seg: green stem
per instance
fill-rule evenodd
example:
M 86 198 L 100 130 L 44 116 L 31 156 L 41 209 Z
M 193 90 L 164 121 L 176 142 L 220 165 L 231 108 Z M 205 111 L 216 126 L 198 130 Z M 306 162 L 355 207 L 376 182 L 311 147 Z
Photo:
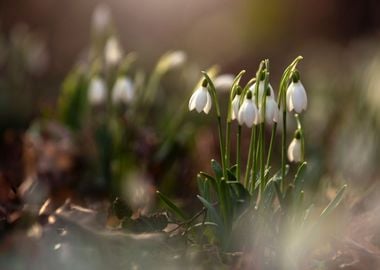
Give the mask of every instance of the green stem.
M 231 136 L 230 132 L 231 128 L 231 121 L 229 120 L 227 120 L 226 127 L 226 134 L 225 149 L 225 153 L 224 151 L 225 157 L 225 164 L 226 168 L 229 168 L 230 158 L 230 144 Z
M 245 187 L 248 188 L 249 186 L 249 181 L 253 159 L 255 151 L 256 132 L 256 126 L 253 126 L 251 130 L 251 137 L 250 141 L 248 157 L 246 169 L 245 176 Z
M 265 184 L 264 173 L 265 175 L 264 158 L 265 139 L 264 133 L 265 123 L 265 122 L 260 125 L 260 147 L 259 151 L 260 167 L 260 184 L 261 192 L 265 191 L 264 190 Z
M 236 175 L 237 181 L 241 182 L 240 181 L 241 160 L 241 132 L 242 128 L 241 125 L 238 125 L 237 138 L 237 152 L 236 163 L 237 161 Z
M 284 108 L 283 111 L 283 121 L 282 140 L 282 146 L 281 165 L 281 186 L 282 192 L 284 192 L 285 186 L 285 179 L 286 161 L 286 146 L 287 148 L 286 141 L 286 130 L 287 132 L 286 125 L 287 127 L 286 118 L 286 108 Z
M 272 129 L 271 137 L 269 146 L 267 160 L 266 164 L 266 168 L 269 168 L 271 159 L 271 156 L 273 148 L 274 141 L 277 129 L 277 124 L 278 123 L 274 122 Z
M 221 163 L 223 172 L 223 176 L 226 181 L 227 177 L 227 171 L 225 163 L 224 142 L 222 129 L 221 116 L 219 105 L 219 104 L 216 93 L 216 89 L 211 79 L 206 72 L 202 71 L 202 73 L 207 81 L 208 83 L 208 90 L 213 100 L 213 105 L 214 103 L 217 117 L 218 126 L 219 140 L 220 151 Z

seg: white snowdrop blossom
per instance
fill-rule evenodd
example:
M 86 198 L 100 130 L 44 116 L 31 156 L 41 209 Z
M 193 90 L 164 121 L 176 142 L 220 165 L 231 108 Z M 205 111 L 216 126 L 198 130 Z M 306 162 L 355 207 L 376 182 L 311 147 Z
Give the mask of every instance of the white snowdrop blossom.
M 290 162 L 301 162 L 302 160 L 302 152 L 301 139 L 295 137 L 290 144 L 288 148 L 287 155 L 288 153 L 288 158 Z
M 191 111 L 195 109 L 199 113 L 203 111 L 204 113 L 208 114 L 212 106 L 212 101 L 211 96 L 207 89 L 207 87 L 203 86 L 202 86 L 196 90 L 192 95 L 189 102 L 189 110 Z
M 115 104 L 119 103 L 128 104 L 133 100 L 135 92 L 134 86 L 130 78 L 124 76 L 120 76 L 116 81 L 113 87 L 112 92 L 112 102 Z
M 187 57 L 186 53 L 180 50 L 175 51 L 169 52 L 163 55 L 159 61 L 157 68 L 161 73 L 165 73 L 169 70 L 174 69 L 179 67 L 185 63 L 187 59 Z
M 112 37 L 108 39 L 105 45 L 104 52 L 105 61 L 107 65 L 111 65 L 112 66 L 116 64 L 121 60 L 123 52 L 122 53 L 122 49 L 120 46 L 119 41 L 114 37 Z
M 264 94 L 264 89 L 265 83 L 263 79 L 261 82 L 260 80 L 258 91 L 259 103 L 261 103 L 262 98 Z M 253 96 L 255 96 L 256 81 L 249 89 L 252 93 Z M 270 96 L 274 98 L 274 91 L 271 85 L 269 83 L 268 86 L 270 89 Z
M 258 124 L 258 111 L 254 101 L 253 102 L 252 97 L 249 93 L 247 97 L 246 97 L 244 101 L 239 110 L 238 117 L 238 121 L 240 125 L 246 124 L 245 125 L 250 128 L 254 125 Z
M 111 11 L 109 7 L 105 4 L 98 4 L 95 9 L 92 16 L 92 25 L 93 29 L 97 32 L 104 32 L 111 22 Z
M 296 113 L 300 113 L 305 110 L 307 109 L 307 97 L 305 89 L 300 80 L 299 79 L 296 83 L 292 81 L 287 90 L 286 95 L 286 99 L 288 111 L 290 112 L 294 110 Z
M 234 76 L 231 74 L 224 74 L 217 76 L 214 80 L 214 85 L 217 90 L 222 92 L 226 92 L 230 90 L 234 81 Z
M 240 101 L 241 95 L 238 94 L 237 93 L 232 101 L 231 106 L 231 120 L 234 120 L 238 118 L 239 108 Z
M 279 119 L 279 111 L 277 103 L 274 98 L 275 97 L 269 96 L 268 95 L 266 99 L 265 114 L 265 119 L 266 123 L 271 123 L 275 122 L 277 123 Z M 260 123 L 262 123 L 264 121 L 264 117 L 261 106 L 259 106 Z
M 107 91 L 106 89 L 106 85 L 103 79 L 98 76 L 92 78 L 89 85 L 88 91 L 88 95 L 89 103 L 92 105 L 99 105 L 104 103 L 106 99 L 106 95 Z

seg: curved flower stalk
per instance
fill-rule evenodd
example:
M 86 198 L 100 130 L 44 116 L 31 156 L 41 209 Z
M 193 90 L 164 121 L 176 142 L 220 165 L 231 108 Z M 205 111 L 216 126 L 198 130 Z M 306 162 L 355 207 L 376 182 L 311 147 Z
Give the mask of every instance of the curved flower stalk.
M 298 71 L 294 71 L 293 75 L 292 76 L 292 81 L 288 87 L 286 94 L 286 99 L 287 107 L 289 112 L 294 111 L 297 113 L 301 113 L 301 112 L 306 110 L 307 108 L 307 97 L 305 89 L 303 85 L 300 80 L 300 77 Z
M 123 104 L 127 105 L 128 104 L 134 99 L 135 93 L 135 89 L 133 83 L 130 78 L 129 78 L 125 76 L 120 76 L 116 81 L 112 90 L 112 102 L 115 104 Z
M 289 146 L 288 149 L 287 153 L 289 161 L 292 162 L 299 162 L 303 161 L 302 145 L 301 136 L 301 131 L 299 130 L 298 129 L 295 133 L 294 137 Z
M 203 111 L 206 114 L 208 114 L 212 106 L 212 102 L 210 93 L 208 91 L 207 86 L 207 82 L 208 81 L 204 80 L 201 87 L 196 90 L 195 91 L 192 95 L 189 101 L 189 105 L 188 106 L 190 111 L 196 109 L 197 112 L 200 113 Z
M 239 110 L 238 115 L 238 121 L 240 125 L 246 124 L 245 125 L 250 129 L 253 125 L 257 125 L 259 121 L 258 112 L 257 108 L 253 99 L 252 98 L 252 93 L 248 92 L 244 101 Z
M 107 90 L 105 81 L 100 77 L 96 76 L 91 79 L 88 90 L 88 99 L 90 104 L 95 106 L 98 105 L 104 104 L 106 100 L 107 94 Z

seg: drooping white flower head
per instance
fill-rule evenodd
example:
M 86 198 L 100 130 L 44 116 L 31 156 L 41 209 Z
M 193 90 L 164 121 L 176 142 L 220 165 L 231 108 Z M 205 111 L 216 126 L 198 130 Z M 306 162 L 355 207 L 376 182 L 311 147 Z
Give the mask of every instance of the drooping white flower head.
M 234 120 L 238 118 L 238 116 L 240 104 L 241 95 L 242 89 L 239 85 L 236 90 L 236 94 L 231 103 L 231 120 Z
M 187 56 L 185 52 L 180 50 L 176 50 L 178 51 L 172 51 L 165 54 L 161 57 L 157 65 L 157 70 L 159 70 L 159 72 L 164 73 L 172 69 L 178 68 L 179 67 L 185 63 L 187 59 Z
M 91 79 L 88 90 L 88 99 L 90 104 L 93 105 L 99 105 L 104 103 L 106 99 L 107 89 L 106 90 L 106 85 L 104 81 L 101 77 L 97 76 L 96 76 Z
M 302 148 L 300 134 L 296 132 L 296 134 L 294 138 L 290 144 L 288 148 L 287 155 L 288 153 L 288 158 L 290 162 L 301 162 L 302 160 Z
M 224 92 L 226 92 L 230 90 L 234 81 L 234 76 L 231 74 L 224 74 L 217 76 L 214 80 L 214 85 L 217 91 Z
M 260 104 L 264 94 L 264 88 L 265 84 L 264 80 L 261 80 L 259 84 L 258 93 L 259 100 L 259 104 Z M 252 92 L 253 96 L 255 96 L 255 94 L 256 82 L 248 89 Z M 270 96 L 274 98 L 274 91 L 272 86 L 270 85 L 272 84 L 268 84 L 268 86 L 270 89 Z
M 114 37 L 110 37 L 107 41 L 105 45 L 104 52 L 104 54 L 106 65 L 111 66 L 116 65 L 121 60 L 123 52 L 118 40 Z
M 299 75 L 297 71 L 293 77 L 291 84 L 288 87 L 286 94 L 286 99 L 288 111 L 290 112 L 294 110 L 296 113 L 300 113 L 305 110 L 307 109 L 307 97 L 306 92 L 304 87 L 299 79 Z
M 199 113 L 203 111 L 204 113 L 208 114 L 212 106 L 212 101 L 210 93 L 208 91 L 207 87 L 207 83 L 208 82 L 204 81 L 201 87 L 198 88 L 192 95 L 189 101 L 189 110 L 191 111 L 195 109 Z
M 268 123 L 278 122 L 279 118 L 279 112 L 278 105 L 274 98 L 275 97 L 269 96 L 266 97 L 265 112 L 265 122 Z M 259 120 L 261 124 L 264 120 L 264 116 L 263 114 L 261 105 L 259 107 L 259 111 L 260 118 Z
M 254 125 L 258 124 L 258 111 L 254 101 L 253 102 L 252 95 L 252 94 L 249 90 L 248 92 L 245 99 L 244 99 L 243 103 L 240 108 L 238 114 L 238 121 L 240 125 L 246 124 L 245 125 L 250 128 Z
M 124 104 L 128 104 L 133 100 L 135 92 L 135 89 L 131 79 L 125 76 L 120 76 L 116 81 L 113 87 L 112 92 L 112 102 L 115 104 L 121 103 Z
M 106 4 L 102 3 L 96 6 L 92 16 L 92 25 L 93 29 L 97 32 L 104 32 L 110 24 L 111 22 L 111 12 L 110 8 Z

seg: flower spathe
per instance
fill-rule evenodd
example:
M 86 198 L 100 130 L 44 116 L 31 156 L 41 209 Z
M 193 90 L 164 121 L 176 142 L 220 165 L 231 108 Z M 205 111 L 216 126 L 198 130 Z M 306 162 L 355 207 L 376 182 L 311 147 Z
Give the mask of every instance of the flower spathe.
M 210 93 L 208 91 L 207 87 L 203 86 L 201 86 L 193 93 L 190 99 L 189 104 L 189 110 L 191 111 L 195 109 L 199 113 L 203 111 L 204 113 L 208 114 L 212 106 L 212 101 Z
M 116 81 L 112 90 L 112 101 L 114 104 L 119 103 L 128 104 L 133 100 L 135 92 L 135 90 L 132 82 L 131 79 L 125 76 L 120 76 Z
M 296 81 L 296 82 L 292 81 L 287 90 L 286 95 L 286 100 L 288 111 L 290 112 L 294 110 L 296 113 L 300 113 L 305 110 L 307 109 L 307 97 L 305 89 L 300 80 Z
M 104 81 L 101 77 L 97 76 L 96 76 L 91 79 L 88 90 L 88 95 L 89 103 L 92 105 L 99 105 L 104 103 L 106 99 L 106 95 L 107 91 L 106 89 L 106 85 Z
M 251 98 L 246 97 L 244 101 L 239 110 L 238 117 L 238 121 L 240 125 L 246 124 L 245 125 L 250 128 L 255 124 L 255 126 L 258 122 L 258 111 L 256 106 L 254 102 Z
M 302 150 L 301 139 L 295 137 L 290 144 L 288 148 L 288 153 L 287 151 L 289 161 L 292 162 L 301 162 L 302 160 Z

